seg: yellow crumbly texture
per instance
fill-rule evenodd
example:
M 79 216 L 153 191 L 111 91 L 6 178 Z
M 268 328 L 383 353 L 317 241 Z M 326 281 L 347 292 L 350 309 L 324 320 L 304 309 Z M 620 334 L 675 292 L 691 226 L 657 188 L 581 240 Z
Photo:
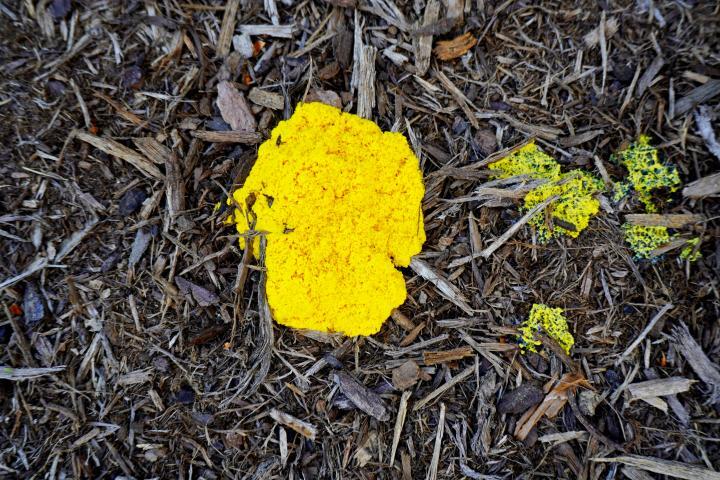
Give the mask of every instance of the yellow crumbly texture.
M 665 244 L 670 241 L 670 235 L 666 226 L 644 226 L 625 224 L 623 226 L 625 240 L 638 258 L 642 258 L 647 259 L 652 257 L 652 251 Z
M 701 258 L 702 258 L 702 253 L 698 250 L 698 245 L 700 241 L 700 237 L 694 237 L 686 241 L 686 246 L 681 250 L 680 257 L 682 260 L 686 260 L 690 262 L 694 262 Z
M 640 135 L 637 141 L 624 150 L 619 152 L 614 156 L 628 169 L 628 180 L 638 195 L 638 199 L 644 204 L 646 212 L 651 213 L 657 212 L 657 207 L 653 200 L 653 191 L 664 188 L 671 192 L 676 192 L 681 182 L 677 170 L 673 167 L 666 166 L 659 161 L 657 148 L 651 146 L 648 135 Z
M 394 266 L 407 266 L 412 256 L 420 252 L 425 236 L 421 202 L 424 195 L 424 187 L 418 161 L 402 134 L 381 131 L 375 123 L 320 103 L 299 104 L 291 119 L 279 123 L 259 149 L 257 160 L 244 185 L 233 193 L 235 208 L 233 218 L 239 233 L 257 232 L 266 236 L 265 266 L 267 270 L 266 292 L 269 305 L 276 322 L 290 327 L 356 335 L 368 335 L 378 332 L 392 310 L 404 302 L 407 294 L 403 275 Z M 257 253 L 259 244 L 255 241 L 253 251 Z
M 567 321 L 562 308 L 553 308 L 543 304 L 534 304 L 531 310 L 528 319 L 518 328 L 521 333 L 519 338 L 522 350 L 525 351 L 537 352 L 536 347 L 541 345 L 541 341 L 535 339 L 535 335 L 543 331 L 561 346 L 565 352 L 569 354 L 571 347 L 575 344 L 574 339 L 568 328 Z
M 551 157 L 540 150 L 532 142 L 493 164 L 489 167 L 499 172 L 496 178 L 507 178 L 519 175 L 527 175 L 534 179 L 546 179 L 546 183 L 530 191 L 524 198 L 524 207 L 527 211 L 552 196 L 558 195 L 558 199 L 548 208 L 551 213 L 552 225 L 547 224 L 544 212 L 539 213 L 529 223 L 536 227 L 540 241 L 545 241 L 561 235 L 566 235 L 576 238 L 589 223 L 590 218 L 599 212 L 599 201 L 594 197 L 603 187 L 603 182 L 586 172 L 578 169 L 562 174 L 560 164 Z
M 539 149 L 534 142 L 530 142 L 509 155 L 491 164 L 490 168 L 500 172 L 495 178 L 507 178 L 520 175 L 526 175 L 536 179 L 558 180 L 560 177 L 560 164 L 551 157 Z

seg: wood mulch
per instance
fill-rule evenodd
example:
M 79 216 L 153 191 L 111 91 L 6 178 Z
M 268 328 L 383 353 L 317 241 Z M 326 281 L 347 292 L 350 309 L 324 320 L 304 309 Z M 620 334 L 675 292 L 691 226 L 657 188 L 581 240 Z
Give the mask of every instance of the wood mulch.
M 543 2 L 460 0 L 230 0 L 226 2 L 46 0 L 0 3 L 0 346 L 0 478 L 227 478 L 252 479 L 377 478 L 720 479 L 720 339 L 719 147 L 715 134 L 720 94 L 720 6 L 709 1 Z M 428 239 L 423 250 L 404 271 L 409 297 L 376 336 L 352 339 L 285 328 L 271 321 L 262 290 L 262 268 L 238 248 L 238 235 L 224 224 L 226 195 L 243 182 L 268 132 L 302 100 L 328 102 L 405 134 L 421 161 L 427 192 L 423 205 Z M 611 187 L 601 195 L 602 209 L 579 238 L 540 243 L 523 219 L 522 190 L 488 183 L 490 162 L 532 138 L 567 169 L 584 168 L 611 183 L 626 175 L 610 156 L 642 133 L 648 134 L 666 162 L 676 165 L 686 189 L 664 195 L 660 215 L 646 215 L 635 200 L 613 203 Z M 533 303 L 564 307 L 576 342 L 569 356 L 547 337 L 539 354 L 521 354 L 515 335 Z M 680 235 L 700 237 L 701 259 L 693 263 L 679 259 L 680 241 L 652 261 L 635 259 L 622 238 L 624 222 L 669 226 Z

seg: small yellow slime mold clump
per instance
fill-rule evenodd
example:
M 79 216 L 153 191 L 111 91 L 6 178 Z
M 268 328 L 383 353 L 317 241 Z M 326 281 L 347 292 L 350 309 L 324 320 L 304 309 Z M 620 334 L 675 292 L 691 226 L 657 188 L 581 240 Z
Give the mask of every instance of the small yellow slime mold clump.
M 599 201 L 593 196 L 603 188 L 603 182 L 584 171 L 576 169 L 561 175 L 561 165 L 551 157 L 538 149 L 532 142 L 493 164 L 489 167 L 500 172 L 495 178 L 507 178 L 519 175 L 527 175 L 534 179 L 545 179 L 546 183 L 530 191 L 524 198 L 524 208 L 528 210 L 555 195 L 559 197 L 549 208 L 552 213 L 553 225 L 546 225 L 544 214 L 538 214 L 529 223 L 537 228 L 539 239 L 545 241 L 561 235 L 566 235 L 576 238 L 582 230 L 586 228 L 591 217 L 599 212 Z
M 676 168 L 665 166 L 659 161 L 657 148 L 651 146 L 648 135 L 640 135 L 637 141 L 624 150 L 619 152 L 614 156 L 628 169 L 628 180 L 638 195 L 639 200 L 645 205 L 646 212 L 651 213 L 657 212 L 657 207 L 653 201 L 652 195 L 654 190 L 665 188 L 672 192 L 676 191 L 681 182 Z
M 299 104 L 291 119 L 279 123 L 259 149 L 257 160 L 243 187 L 233 192 L 234 213 L 232 219 L 243 236 L 253 231 L 266 236 L 265 266 L 267 271 L 266 290 L 268 302 L 276 322 L 290 327 L 357 335 L 369 335 L 377 332 L 394 308 L 402 304 L 406 297 L 405 280 L 395 266 L 407 266 L 412 256 L 418 254 L 425 239 L 421 201 L 425 193 L 418 161 L 401 133 L 382 132 L 373 122 L 320 103 Z M 253 252 L 257 253 L 258 242 L 253 242 Z
M 625 239 L 628 244 L 635 253 L 637 258 L 643 258 L 647 259 L 652 257 L 652 251 L 665 244 L 670 241 L 670 236 L 667 227 L 661 226 L 645 226 L 625 224 L 623 226 Z
M 535 179 L 559 180 L 560 176 L 560 165 L 551 157 L 538 149 L 534 142 L 530 142 L 509 155 L 491 164 L 490 168 L 501 172 L 496 178 L 507 178 L 519 175 L 527 175 Z
M 574 339 L 568 329 L 567 320 L 564 315 L 562 308 L 552 308 L 544 304 L 534 304 L 531 309 L 528 319 L 519 327 L 521 348 L 524 351 L 537 352 L 536 347 L 541 345 L 541 341 L 535 339 L 535 335 L 543 330 L 562 347 L 565 352 L 569 354 L 571 348 L 574 344 Z

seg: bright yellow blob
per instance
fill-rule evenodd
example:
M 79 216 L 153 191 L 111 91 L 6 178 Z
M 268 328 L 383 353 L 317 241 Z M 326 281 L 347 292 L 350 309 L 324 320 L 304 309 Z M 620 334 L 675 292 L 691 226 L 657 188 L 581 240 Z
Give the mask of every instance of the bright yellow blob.
M 594 197 L 603 187 L 602 181 L 582 170 L 576 169 L 562 175 L 560 164 L 551 157 L 540 150 L 531 142 L 500 160 L 492 164 L 490 168 L 499 172 L 496 178 L 507 178 L 519 175 L 527 175 L 534 179 L 545 179 L 546 183 L 530 191 L 524 198 L 524 208 L 528 210 L 557 194 L 558 198 L 549 208 L 551 223 L 547 223 L 545 213 L 540 213 L 531 219 L 530 224 L 536 227 L 540 241 L 545 241 L 561 235 L 566 235 L 575 238 L 588 226 L 590 218 L 599 212 L 599 201 Z
M 266 291 L 269 305 L 277 322 L 290 327 L 342 333 L 349 335 L 369 335 L 377 332 L 392 310 L 403 303 L 407 294 L 403 275 L 394 266 L 408 266 L 412 256 L 420 252 L 425 236 L 421 205 L 424 189 L 418 160 L 401 133 L 382 132 L 373 122 L 320 103 L 299 104 L 291 119 L 279 123 L 259 149 L 258 158 L 243 187 L 233 193 L 235 208 L 233 219 L 239 233 L 257 232 L 266 236 L 265 264 L 267 271 Z
M 562 308 L 553 308 L 543 304 L 534 304 L 530 312 L 528 319 L 519 327 L 521 348 L 524 351 L 537 352 L 536 347 L 541 345 L 541 341 L 535 339 L 535 335 L 543 331 L 561 346 L 565 352 L 569 354 L 571 347 L 575 344 L 574 339 L 568 328 L 567 321 Z

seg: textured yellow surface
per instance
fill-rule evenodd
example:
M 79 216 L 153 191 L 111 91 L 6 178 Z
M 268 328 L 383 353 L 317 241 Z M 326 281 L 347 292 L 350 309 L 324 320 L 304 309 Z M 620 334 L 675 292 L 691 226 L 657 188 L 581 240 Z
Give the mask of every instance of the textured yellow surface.
M 653 199 L 653 191 L 664 188 L 671 192 L 676 191 L 681 182 L 677 171 L 674 167 L 666 166 L 659 161 L 657 148 L 651 146 L 647 135 L 640 135 L 637 141 L 624 150 L 619 152 L 614 156 L 628 169 L 628 180 L 632 187 L 637 193 L 639 200 L 644 204 L 646 212 L 651 213 L 657 212 L 657 207 Z
M 533 178 L 541 178 L 551 180 L 558 180 L 560 177 L 560 165 L 551 157 L 543 152 L 536 146 L 534 142 L 530 142 L 514 152 L 498 161 L 491 164 L 490 168 L 501 172 L 496 178 L 507 178 L 519 175 L 527 175 Z
M 560 164 L 551 157 L 538 149 L 534 143 L 530 143 L 493 164 L 489 167 L 499 172 L 496 178 L 507 178 L 519 175 L 527 175 L 534 179 L 545 179 L 546 183 L 530 191 L 524 198 L 524 208 L 528 210 L 557 194 L 559 198 L 548 208 L 551 213 L 552 225 L 547 224 L 543 213 L 539 213 L 529 223 L 537 228 L 539 238 L 542 242 L 561 235 L 577 237 L 582 230 L 586 228 L 591 217 L 599 212 L 599 201 L 594 197 L 603 187 L 603 183 L 588 173 L 578 169 L 562 174 Z
M 670 235 L 666 226 L 644 226 L 625 224 L 623 226 L 625 239 L 628 244 L 635 254 L 637 258 L 651 258 L 652 251 L 670 241 Z
M 232 193 L 236 207 L 233 217 L 239 232 L 245 236 L 250 230 L 266 235 L 267 298 L 275 320 L 290 327 L 342 333 L 352 336 L 375 334 L 394 308 L 402 304 L 406 297 L 405 280 L 395 266 L 407 266 L 412 256 L 419 253 L 425 238 L 421 201 L 425 193 L 418 160 L 401 133 L 382 132 L 373 122 L 320 103 L 299 104 L 291 119 L 278 123 L 271 136 L 259 149 L 258 158 L 243 187 Z
M 574 344 L 574 339 L 568 328 L 567 321 L 563 313 L 563 308 L 553 308 L 543 304 L 534 304 L 530 312 L 527 320 L 523 323 L 519 329 L 521 333 L 520 338 L 521 347 L 523 351 L 528 351 L 535 352 L 537 346 L 542 345 L 540 341 L 535 339 L 536 334 L 544 330 L 548 337 L 552 338 L 562 347 L 565 352 L 569 354 L 571 348 Z

